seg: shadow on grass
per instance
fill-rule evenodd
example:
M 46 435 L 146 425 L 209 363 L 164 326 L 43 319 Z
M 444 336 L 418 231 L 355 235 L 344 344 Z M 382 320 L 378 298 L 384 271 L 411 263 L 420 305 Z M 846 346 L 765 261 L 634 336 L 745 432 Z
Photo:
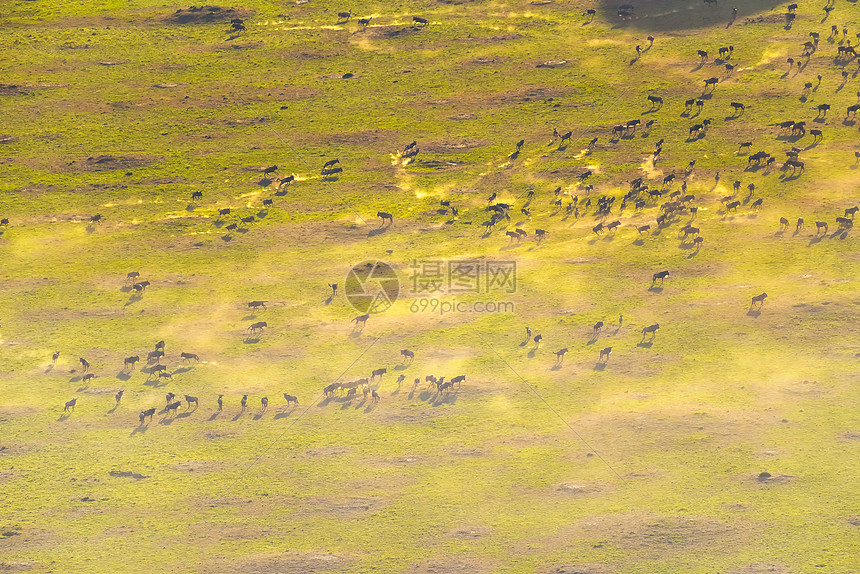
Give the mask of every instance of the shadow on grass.
M 606 363 L 598 362 L 597 362 L 593 368 L 594 371 L 604 371 L 606 368 Z

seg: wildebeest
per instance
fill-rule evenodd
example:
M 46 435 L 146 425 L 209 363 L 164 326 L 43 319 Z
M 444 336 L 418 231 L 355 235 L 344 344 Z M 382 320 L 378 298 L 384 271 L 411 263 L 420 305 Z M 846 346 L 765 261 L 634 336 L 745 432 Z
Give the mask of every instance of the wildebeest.
M 139 416 L 140 422 L 140 424 L 143 424 L 145 418 L 148 416 L 151 420 L 154 415 L 156 411 L 156 407 L 153 407 L 148 409 L 144 410 L 141 411 Z
M 533 339 L 533 340 L 535 344 L 535 348 L 539 347 L 541 343 L 543 338 L 541 334 L 537 334 Z
M 657 107 L 662 107 L 663 103 L 663 98 L 658 96 L 648 95 L 647 99 L 651 105 L 652 108 Z
M 539 243 L 549 234 L 546 230 L 540 229 L 536 229 L 534 233 L 537 238 Z
M 120 390 L 116 393 L 115 397 L 117 405 L 120 401 L 124 393 L 124 390 Z
M 219 412 L 223 410 L 223 394 L 219 394 L 217 400 L 218 410 Z
M 853 220 L 849 218 L 845 217 L 836 217 L 836 221 L 839 230 L 850 229 L 853 225 Z
M 226 230 L 231 231 L 238 229 L 238 225 L 235 223 L 231 223 L 225 227 Z
M 245 31 L 246 27 L 244 25 L 244 20 L 237 18 L 231 19 L 231 27 L 234 32 Z
M 767 297 L 767 294 L 768 293 L 764 292 L 759 295 L 752 297 L 751 302 L 751 307 L 757 305 L 755 304 L 759 304 L 759 306 L 762 306 L 764 301 Z
M 790 166 L 792 170 L 794 174 L 799 167 L 801 174 L 804 170 L 804 162 L 792 159 L 788 159 L 783 165 L 782 169 L 785 170 Z
M 373 381 L 377 376 L 381 379 L 384 374 L 387 373 L 387 368 L 380 368 L 372 371 L 370 380 Z
M 185 400 L 187 403 L 187 407 L 190 408 L 190 404 L 194 402 L 195 406 L 199 406 L 198 398 L 194 396 L 186 395 L 184 395 Z
M 224 209 L 219 209 L 219 216 L 223 216 L 228 215 L 231 213 L 231 209 L 229 208 L 222 208 Z
M 131 357 L 126 357 L 124 360 L 124 369 L 129 368 L 133 368 L 135 363 L 139 361 L 140 360 L 139 356 L 129 356 Z
M 604 325 L 604 321 L 597 321 L 593 326 L 593 335 L 597 335 L 601 330 Z
M 267 322 L 263 321 L 259 321 L 261 322 L 256 322 L 250 325 L 248 329 L 251 333 L 260 332 L 262 332 L 264 328 L 268 327 Z
M 291 403 L 295 403 L 295 405 L 298 405 L 298 400 L 296 396 L 289 395 L 288 393 L 283 393 L 283 397 L 284 397 L 288 405 Z
M 165 372 L 167 368 L 165 365 L 158 364 L 153 366 L 150 369 L 150 376 L 154 374 L 155 373 L 161 373 Z
M 853 219 L 859 208 L 857 206 L 853 206 L 855 207 L 848 208 L 844 210 L 844 215 L 845 217 L 849 217 L 849 216 Z
M 364 325 L 365 325 L 370 316 L 369 312 L 368 314 L 361 315 L 354 318 L 350 321 L 356 323 L 356 328 L 359 324 Z
M 102 219 L 102 216 L 99 214 L 97 214 L 90 217 L 90 222 L 93 223 L 100 223 Z
M 267 410 L 268 404 L 268 398 L 266 397 L 262 397 L 261 400 L 262 410 L 265 411 Z
M 751 206 L 752 209 L 760 209 L 763 203 L 763 198 L 759 198 L 752 203 Z
M 665 270 L 654 273 L 652 277 L 652 286 L 656 281 L 658 278 L 661 282 L 661 284 L 662 284 L 665 278 L 669 276 L 669 272 L 668 270 Z
M 404 362 L 408 359 L 410 362 L 414 361 L 414 352 L 410 350 L 404 349 L 399 352 L 403 356 Z
M 651 334 L 653 340 L 657 330 L 660 328 L 660 324 L 653 324 L 651 325 L 643 328 L 642 332 L 643 338 L 648 334 Z
M 266 199 L 264 199 L 262 203 L 263 207 L 266 208 L 273 206 L 273 200 L 268 198 Z
M 276 165 L 272 165 L 262 169 L 262 173 L 266 175 L 269 175 L 274 173 L 278 170 L 278 166 Z
M 828 231 L 828 223 L 826 222 L 821 222 L 817 221 L 816 224 L 816 234 L 820 232 L 823 228 L 825 235 Z
M 338 12 L 338 22 L 348 22 L 351 16 L 351 9 L 350 11 L 342 12 Z
M 453 384 L 457 384 L 459 389 L 460 384 L 466 380 L 466 376 L 464 375 L 460 375 L 453 377 L 450 382 Z
M 252 310 L 256 310 L 261 307 L 266 310 L 266 305 L 264 304 L 268 301 L 256 300 L 256 301 L 252 301 L 247 304 L 248 308 Z
M 150 281 L 141 281 L 143 282 L 134 283 L 132 287 L 137 293 L 141 293 L 146 291 L 146 287 L 150 285 Z
M 604 227 L 604 223 L 597 223 L 592 229 L 592 230 L 597 236 L 602 231 Z
M 199 363 L 199 356 L 196 354 L 184 352 L 183 351 L 180 355 L 180 356 L 182 360 L 192 360 L 192 359 Z
M 247 401 L 248 395 L 246 394 L 244 394 L 240 402 L 240 404 L 243 412 L 245 410 L 247 405 Z
M 802 218 L 798 218 L 796 225 L 796 232 L 798 232 L 803 228 L 804 224 L 804 219 Z
M 698 56 L 702 59 L 699 61 L 703 62 L 707 61 L 709 58 L 708 52 L 703 50 L 698 50 L 697 52 Z
M 789 220 L 788 219 L 784 217 L 780 217 L 780 229 L 784 231 L 788 228 L 789 224 Z
M 0 226 L 1 226 L 5 227 L 9 225 L 9 219 L 7 218 L 4 218 L 0 219 Z
M 698 134 L 703 130 L 704 126 L 703 124 L 695 124 L 689 128 L 689 136 L 691 137 Z
M 608 359 L 612 351 L 612 347 L 606 347 L 600 351 L 599 358 L 599 362 L 604 362 L 608 361 Z
M 699 236 L 695 238 L 693 242 L 695 247 L 697 251 L 699 250 L 703 242 L 703 236 Z
M 79 360 L 83 370 L 83 372 L 87 372 L 90 366 L 89 362 L 85 359 L 82 356 Z
M 88 373 L 84 375 L 83 374 L 82 381 L 85 383 L 87 383 L 97 376 L 93 373 Z
M 67 411 L 71 408 L 72 411 L 76 410 L 75 409 L 76 402 L 76 398 L 73 398 L 73 399 L 65 403 L 64 412 L 69 412 Z
M 384 225 L 386 220 L 390 221 L 389 222 L 389 225 L 393 224 L 393 216 L 389 213 L 378 211 L 377 215 L 381 220 L 381 222 L 380 227 Z
M 127 274 L 127 280 L 134 281 L 140 277 L 140 273 L 137 271 L 132 271 Z
M 52 364 L 55 364 L 58 359 L 60 355 L 60 351 L 57 351 L 52 354 Z
M 412 21 L 417 24 L 421 24 L 423 28 L 423 26 L 427 26 L 429 22 L 428 21 L 427 19 L 423 18 L 424 17 L 413 16 Z
M 568 348 L 563 348 L 553 354 L 555 354 L 557 358 L 557 362 L 563 362 L 564 355 L 568 352 Z M 453 383 L 453 379 L 451 382 Z
M 200 191 L 196 191 L 191 193 L 191 201 L 194 202 L 199 199 L 202 199 L 203 195 L 204 194 Z
M 823 138 L 823 134 L 822 130 L 818 129 L 811 129 L 809 133 L 813 136 L 814 140 L 818 140 Z
M 148 362 L 158 359 L 164 356 L 164 351 L 159 349 L 154 351 L 149 352 L 147 356 Z
M 734 110 L 735 114 L 745 111 L 745 106 L 743 103 L 737 102 L 731 102 L 730 105 Z
M 176 401 L 169 404 L 165 407 L 165 410 L 168 414 L 172 411 L 175 415 L 178 409 L 181 405 L 181 401 Z
M 380 398 L 380 397 L 376 390 L 375 389 L 371 391 L 371 399 L 373 403 L 375 403 L 379 402 Z
M 704 79 L 705 89 L 709 86 L 713 87 L 719 82 L 719 78 L 715 77 Z
M 253 216 L 248 216 L 246 217 L 242 217 L 240 221 L 243 223 L 247 224 L 251 224 L 255 222 L 256 218 Z
M 295 180 L 295 175 L 292 174 L 290 175 L 276 180 L 277 184 L 277 189 L 280 190 L 283 186 L 288 185 Z
M 173 392 L 168 392 L 166 395 L 166 404 L 171 402 L 176 396 Z

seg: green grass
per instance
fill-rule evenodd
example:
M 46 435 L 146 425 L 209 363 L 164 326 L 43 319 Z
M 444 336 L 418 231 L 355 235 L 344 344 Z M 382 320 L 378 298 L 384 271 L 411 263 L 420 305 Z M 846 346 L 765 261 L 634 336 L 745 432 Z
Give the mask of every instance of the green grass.
M 639 8 L 640 19 L 622 24 L 604 5 L 594 22 L 584 26 L 581 6 L 485 3 L 363 4 L 349 24 L 331 28 L 342 5 L 314 0 L 303 5 L 259 2 L 234 7 L 246 16 L 247 33 L 232 38 L 225 22 L 173 25 L 175 7 L 153 2 L 50 4 L 11 2 L 4 12 L 0 212 L 11 224 L 0 229 L 0 568 L 63 572 L 157 571 L 735 573 L 856 572 L 858 453 L 856 234 L 835 235 L 835 217 L 857 202 L 856 124 L 842 121 L 858 90 L 854 60 L 844 88 L 829 25 L 860 25 L 853 3 L 840 1 L 824 23 L 818 7 L 802 6 L 790 31 L 781 20 L 746 22 L 748 17 L 781 15 L 785 5 L 749 2 L 728 29 L 729 8 L 663 1 Z M 517 292 L 455 296 L 458 302 L 511 301 L 516 311 L 485 314 L 414 312 L 409 276 L 412 260 L 468 258 L 517 261 Z M 689 216 L 657 231 L 658 203 L 617 211 L 630 179 L 644 175 L 652 187 L 696 159 L 689 183 L 705 243 L 698 253 L 677 233 Z M 342 287 L 350 265 L 377 258 L 393 264 L 402 279 L 401 298 L 356 335 Z M 777 169 L 750 171 L 736 144 L 749 139 L 781 160 L 791 145 L 771 125 L 789 118 L 824 130 L 824 141 L 801 152 L 807 171 L 795 179 Z M 577 219 L 551 207 L 554 188 L 585 198 L 576 175 L 592 169 L 593 197 L 614 195 L 618 232 L 596 237 L 593 209 Z M 323 399 L 321 389 L 334 380 L 355 380 L 382 366 L 390 370 L 378 385 L 381 403 Z M 120 373 L 124 356 L 145 354 L 164 338 L 173 381 L 155 383 L 143 372 Z M 512 245 L 501 227 L 484 236 L 486 197 L 515 204 L 508 227 L 522 225 L 530 237 Z M 200 409 L 137 426 L 139 411 L 162 403 L 167 392 L 200 396 Z M 735 179 L 754 184 L 764 208 L 726 214 L 720 202 Z M 733 76 L 711 62 L 697 70 L 696 50 L 733 44 Z M 430 392 L 422 381 L 428 375 L 468 375 L 461 389 L 445 398 Z M 282 197 L 260 184 L 262 166 L 300 175 Z M 822 32 L 819 48 L 802 72 L 783 75 L 811 31 Z M 609 142 L 610 127 L 633 118 L 657 120 L 651 132 Z M 684 100 L 701 95 L 703 78 L 722 79 L 699 117 L 682 116 Z M 227 231 L 216 213 L 225 207 L 260 219 L 244 233 Z M 153 284 L 141 298 L 131 296 L 124 276 L 135 269 Z M 327 183 L 316 174 L 325 159 L 340 157 L 343 176 Z M 413 163 L 394 162 L 393 154 L 415 139 L 421 151 Z M 704 138 L 687 142 L 688 127 L 708 117 L 715 123 Z M 87 357 L 98 378 L 83 387 L 78 357 Z M 765 290 L 770 295 L 760 314 L 748 314 L 749 298 Z M 570 146 L 549 145 L 553 128 L 574 133 Z M 642 326 L 661 323 L 652 346 L 640 345 Z M 375 235 L 379 210 L 394 213 L 394 226 Z M 459 219 L 435 213 L 442 198 L 461 208 Z M 661 137 L 665 147 L 654 171 L 642 169 Z M 526 325 L 545 338 L 542 348 L 522 344 Z M 662 290 L 648 290 L 654 270 L 671 270 Z M 651 92 L 665 96 L 664 108 L 644 115 Z M 537 193 L 529 220 L 519 212 L 531 186 Z M 396 371 L 403 347 L 416 351 L 415 363 Z M 246 336 L 251 321 L 270 324 L 257 341 Z M 803 84 L 820 74 L 822 86 L 802 100 Z M 812 122 L 819 102 L 833 105 L 824 123 Z M 630 61 L 651 32 L 657 39 L 636 63 Z M 595 367 L 600 348 L 614 347 L 605 369 Z M 829 221 L 831 234 L 816 240 L 814 221 Z M 179 351 L 199 353 L 200 365 L 182 365 Z M 731 120 L 731 100 L 747 103 L 745 114 Z M 300 407 L 284 409 L 283 392 L 299 396 Z M 266 299 L 269 309 L 251 314 L 246 303 Z M 607 322 L 599 340 L 589 343 L 593 323 Z M 61 405 L 77 396 L 76 412 L 64 417 Z M 421 30 L 408 25 L 415 14 L 432 23 Z M 518 159 L 507 158 L 520 138 L 527 141 Z M 551 233 L 540 245 L 532 237 L 536 227 Z M 655 229 L 640 238 L 633 226 L 648 223 Z M 225 394 L 225 412 L 215 413 L 216 395 Z M 570 348 L 559 369 L 552 352 Z M 777 233 L 782 215 L 793 223 L 783 235 Z M 249 409 L 241 415 L 238 399 L 248 393 Z M 793 234 L 796 218 L 806 219 L 806 230 Z M 332 281 L 342 288 L 326 305 Z M 105 154 L 126 161 L 92 163 Z M 371 15 L 365 31 L 354 20 Z

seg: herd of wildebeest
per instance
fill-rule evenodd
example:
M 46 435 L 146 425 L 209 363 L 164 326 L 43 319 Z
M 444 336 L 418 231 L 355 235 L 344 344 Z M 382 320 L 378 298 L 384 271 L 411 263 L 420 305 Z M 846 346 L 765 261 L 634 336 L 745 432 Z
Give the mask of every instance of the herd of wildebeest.
M 697 163 L 692 159 L 683 170 L 676 169 L 651 184 L 641 176 L 628 181 L 630 189 L 621 196 L 615 211 L 616 196 L 607 194 L 591 196 L 596 186 L 588 182 L 596 170 L 584 169 L 567 189 L 557 187 L 549 202 L 556 215 L 564 210 L 566 218 L 595 217 L 592 233 L 597 237 L 617 231 L 622 225 L 621 216 L 632 208 L 635 215 L 650 207 L 658 207 L 653 223 L 630 224 L 640 237 L 681 222 L 681 216 L 689 214 L 689 221 L 677 230 L 683 241 L 690 241 L 697 252 L 704 242 L 700 228 L 693 224 L 698 212 L 695 195 L 687 192 L 687 183 Z M 713 60 L 708 50 L 697 50 L 699 69 L 710 61 L 724 69 L 724 75 L 705 78 L 703 94 L 683 101 L 683 117 L 695 118 L 702 114 L 720 82 L 735 75 L 735 45 L 718 48 L 719 57 Z M 342 395 L 346 401 L 356 398 L 360 389 L 365 400 L 379 401 L 379 394 L 373 384 L 387 373 L 387 368 L 372 370 L 371 376 L 327 385 L 320 395 L 327 398 Z M 748 183 L 746 195 L 742 197 L 743 180 L 735 179 L 732 184 L 733 192 L 720 199 L 723 214 L 735 212 L 744 204 L 754 211 L 762 207 L 764 198 L 756 196 L 755 183 Z M 787 178 L 801 177 L 807 167 L 800 155 L 824 139 L 823 129 L 809 129 L 808 134 L 814 139 L 806 148 L 793 146 L 783 152 L 786 158 L 780 169 Z M 744 172 L 770 173 L 777 161 L 776 156 L 764 150 L 751 153 L 754 141 L 739 141 L 736 155 L 748 159 Z M 508 226 L 514 204 L 499 202 L 494 191 L 482 207 L 491 217 L 481 225 L 487 238 L 498 225 Z M 850 79 L 846 66 L 856 60 L 860 71 L 860 59 L 848 36 L 848 27 L 843 27 L 834 62 L 842 67 L 841 80 L 836 92 L 841 91 Z M 640 131 L 649 136 L 657 121 L 634 119 L 610 127 L 609 145 L 632 138 Z M 801 56 L 787 59 L 786 78 L 792 70 L 801 75 L 819 48 L 820 34 L 813 31 L 803 43 Z M 505 236 L 518 243 L 530 235 L 521 227 L 531 219 L 537 195 L 533 187 L 522 193 L 527 196 L 519 211 L 526 219 L 505 230 Z M 794 144 L 808 135 L 806 119 L 798 119 L 771 124 L 777 131 L 777 140 Z M 160 340 L 146 356 L 148 378 L 172 380 L 173 376 L 161 362 L 165 355 L 165 342 Z M 275 184 L 275 196 L 285 196 L 290 185 L 303 179 L 295 174 L 277 178 L 278 165 L 261 168 L 264 186 Z M 414 379 L 413 391 L 423 383 L 443 394 L 458 389 L 466 377 L 461 375 L 449 379 L 431 375 Z M 234 215 L 230 208 L 218 208 L 216 225 L 230 232 L 252 225 L 261 215 L 240 215 L 236 222 L 226 223 L 225 218 Z M 690 143 L 705 137 L 715 127 L 713 118 L 704 118 L 676 139 Z M 852 206 L 836 217 L 837 233 L 844 237 L 852 227 L 858 207 Z M 324 182 L 335 182 L 343 173 L 339 158 L 324 162 L 320 175 Z M 657 114 L 664 110 L 666 96 L 653 93 L 647 96 L 647 114 Z M 573 130 L 563 132 L 554 128 L 549 146 L 558 143 L 560 150 L 571 143 Z M 405 165 L 414 161 L 419 153 L 417 142 L 413 141 L 397 154 Z M 150 284 L 135 271 L 127 274 L 131 287 L 140 296 Z M 176 413 L 182 402 L 172 393 L 167 393 L 163 414 Z M 823 77 L 818 75 L 816 84 L 806 81 L 800 100 L 802 106 L 811 93 L 820 89 Z M 851 127 L 860 108 L 860 94 L 858 90 L 858 102 L 847 107 L 844 126 Z M 729 121 L 741 118 L 749 105 L 731 100 Z M 823 102 L 811 108 L 817 113 L 810 121 L 822 124 L 831 106 Z M 463 207 L 451 206 L 452 200 L 441 200 L 439 213 L 447 214 L 448 208 L 456 221 Z M 657 141 L 648 163 L 655 168 L 663 150 L 664 138 Z M 82 381 L 87 384 L 95 377 L 87 360 L 81 356 Z M 533 341 L 536 350 L 544 339 L 527 327 L 525 344 Z M 636 60 L 655 47 L 655 38 L 649 34 L 647 49 L 636 46 Z M 618 16 L 626 20 L 635 16 L 635 7 L 626 5 L 619 8 Z M 262 333 L 269 324 L 258 320 L 247 327 L 250 334 Z M 124 358 L 123 371 L 130 371 L 142 358 L 136 355 Z M 401 370 L 411 364 L 415 357 L 412 351 L 403 348 Z M 785 15 L 787 31 L 794 22 L 797 5 L 792 4 Z M 750 309 L 762 306 L 768 294 L 764 292 L 751 298 Z M 660 325 L 654 324 L 641 329 L 643 340 L 649 336 L 653 339 Z M 816 236 L 830 232 L 828 221 L 815 221 Z M 653 273 L 651 287 L 669 277 L 668 269 Z M 507 159 L 517 161 L 526 142 L 522 138 Z M 378 210 L 381 226 L 393 224 L 393 214 Z M 151 407 L 139 413 L 140 425 L 156 413 L 158 407 Z M 539 244 L 549 235 L 549 231 L 537 227 L 532 233 Z M 600 349 L 598 364 L 608 362 L 613 347 Z M 244 20 L 234 18 L 230 23 L 234 32 L 246 31 Z M 598 146 L 599 137 L 593 137 L 583 152 L 589 156 Z M 186 362 L 201 360 L 195 353 L 182 352 L 178 357 Z M 247 304 L 250 310 L 266 309 L 266 301 L 252 301 Z M 785 232 L 792 223 L 786 216 L 779 219 L 779 232 Z M 183 395 L 188 408 L 199 405 L 197 396 Z M 839 38 L 839 27 L 833 24 L 829 40 L 835 44 Z M 203 192 L 197 191 L 191 195 L 191 210 L 203 197 Z M 282 393 L 287 405 L 299 405 L 298 397 Z M 593 343 L 604 326 L 603 320 L 593 325 Z M 366 323 L 370 313 L 352 318 L 357 327 Z M 339 13 L 339 23 L 347 22 L 352 17 L 352 10 Z M 262 200 L 263 211 L 275 206 L 272 197 Z M 805 227 L 804 218 L 796 218 L 795 235 Z M 555 352 L 557 363 L 561 363 L 568 349 L 563 348 Z M 74 411 L 77 397 L 65 403 L 64 411 Z M 90 216 L 90 223 L 102 223 L 102 214 Z M 243 413 L 247 409 L 247 393 L 239 401 Z M 222 411 L 224 395 L 217 395 L 217 410 Z M 260 397 L 262 411 L 268 408 L 268 396 Z M 594 9 L 583 13 L 591 22 L 597 14 Z M 412 23 L 427 26 L 427 19 L 415 17 Z M 7 228 L 10 224 L 9 218 L 1 218 L 0 227 Z M 368 27 L 370 17 L 357 20 L 363 26 Z M 714 190 L 721 179 L 717 171 L 714 175 Z M 397 381 L 398 389 L 407 376 L 400 374 Z M 125 391 L 120 390 L 115 397 L 118 405 Z M 334 298 L 338 284 L 329 284 Z M 860 151 L 855 151 L 855 165 L 860 162 Z M 59 351 L 52 356 L 52 364 L 60 357 Z M 622 326 L 623 316 L 619 316 L 618 329 Z M 738 12 L 733 9 L 731 25 Z M 716 0 L 705 0 L 705 4 L 715 4 Z

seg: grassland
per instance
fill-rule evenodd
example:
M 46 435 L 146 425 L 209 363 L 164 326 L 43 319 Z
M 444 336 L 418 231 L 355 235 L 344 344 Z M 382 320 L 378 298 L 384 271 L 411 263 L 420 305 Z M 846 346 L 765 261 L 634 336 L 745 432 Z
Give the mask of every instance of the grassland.
M 839 0 L 827 17 L 818 5 L 801 3 L 793 26 L 785 27 L 786 2 L 746 2 L 730 27 L 730 6 L 660 0 L 622 22 L 607 3 L 588 24 L 582 6 L 563 2 L 363 3 L 348 23 L 334 24 L 345 5 L 313 0 L 306 3 L 252 1 L 214 11 L 145 1 L 56 3 L 12 1 L 3 5 L 0 186 L 0 301 L 0 570 L 41 572 L 730 573 L 853 573 L 858 571 L 860 421 L 858 417 L 858 254 L 856 231 L 835 233 L 835 217 L 858 202 L 858 125 L 842 114 L 860 92 L 857 59 L 841 66 L 835 51 L 860 30 L 858 4 Z M 505 300 L 514 313 L 413 313 L 409 279 L 412 260 L 516 260 L 519 286 L 514 294 L 457 295 L 461 302 Z M 642 175 L 652 184 L 697 160 L 687 182 L 705 242 L 699 251 L 677 233 L 691 215 L 657 229 L 658 202 L 617 212 L 628 181 Z M 352 264 L 385 260 L 399 272 L 404 288 L 396 304 L 357 331 L 350 321 L 357 314 L 341 292 L 327 304 L 328 283 L 342 283 Z M 576 218 L 552 206 L 554 188 L 585 198 L 576 176 L 588 168 L 597 196 L 615 196 L 618 231 L 595 236 L 593 209 Z M 324 385 L 363 377 L 385 366 L 379 402 L 322 397 Z M 514 205 L 508 230 L 521 225 L 530 235 L 521 244 L 481 227 L 489 194 Z M 121 371 L 124 356 L 145 354 L 163 338 L 173 381 L 150 380 L 144 367 Z M 200 407 L 138 425 L 141 409 L 162 405 L 167 391 L 200 397 Z M 789 118 L 823 130 L 823 141 L 781 139 L 772 124 Z M 429 374 L 468 377 L 459 391 L 444 396 L 409 382 Z M 749 140 L 778 158 L 776 169 L 749 170 L 737 143 Z M 738 212 L 726 213 L 722 203 L 735 179 L 754 184 L 761 210 L 742 192 Z M 611 126 L 636 118 L 657 120 L 651 130 L 609 142 Z M 681 114 L 710 75 L 722 79 L 697 117 Z M 786 66 L 813 30 L 822 34 L 818 49 L 802 70 Z M 263 180 L 263 166 L 299 175 L 282 196 Z M 796 177 L 777 169 L 789 147 L 799 145 L 806 172 Z M 732 44 L 734 74 L 695 55 Z M 125 274 L 137 269 L 152 285 L 139 297 L 129 288 Z M 323 161 L 338 157 L 342 176 L 326 182 L 318 176 Z M 706 136 L 687 142 L 688 128 L 705 117 L 715 120 Z M 422 151 L 410 164 L 395 154 L 414 139 Z M 526 325 L 545 338 L 541 348 L 522 344 Z M 84 385 L 78 357 L 86 357 L 98 377 Z M 550 143 L 553 128 L 574 133 L 568 146 Z M 249 214 L 260 221 L 231 232 L 225 225 Z M 641 328 L 661 323 L 653 344 L 642 343 Z M 648 289 L 658 268 L 672 272 L 661 288 Z M 750 296 L 769 293 L 761 312 L 749 312 Z M 536 191 L 529 219 L 519 213 L 530 187 Z M 393 213 L 394 225 L 378 232 L 379 210 Z M 440 199 L 459 207 L 459 217 L 438 213 Z M 663 109 L 648 114 L 651 93 L 665 97 Z M 254 320 L 270 325 L 258 338 L 246 331 Z M 614 348 L 606 367 L 596 364 L 599 348 Z M 656 168 L 649 160 L 658 139 L 666 140 Z M 813 122 L 819 103 L 833 105 L 824 121 Z M 401 369 L 402 348 L 415 350 L 415 362 Z M 200 354 L 200 364 L 180 362 L 180 350 Z M 232 17 L 245 18 L 246 32 L 229 32 Z M 299 396 L 299 407 L 285 407 L 283 392 Z M 249 312 L 250 300 L 267 300 L 267 310 Z M 746 112 L 733 117 L 730 101 L 745 102 Z M 816 234 L 814 221 L 829 221 L 829 234 Z M 601 319 L 607 324 L 595 342 L 591 326 Z M 413 14 L 429 19 L 428 27 L 412 26 Z M 552 352 L 570 348 L 560 368 Z M 62 405 L 75 396 L 76 410 L 65 414 Z M 550 231 L 539 244 L 534 229 Z

